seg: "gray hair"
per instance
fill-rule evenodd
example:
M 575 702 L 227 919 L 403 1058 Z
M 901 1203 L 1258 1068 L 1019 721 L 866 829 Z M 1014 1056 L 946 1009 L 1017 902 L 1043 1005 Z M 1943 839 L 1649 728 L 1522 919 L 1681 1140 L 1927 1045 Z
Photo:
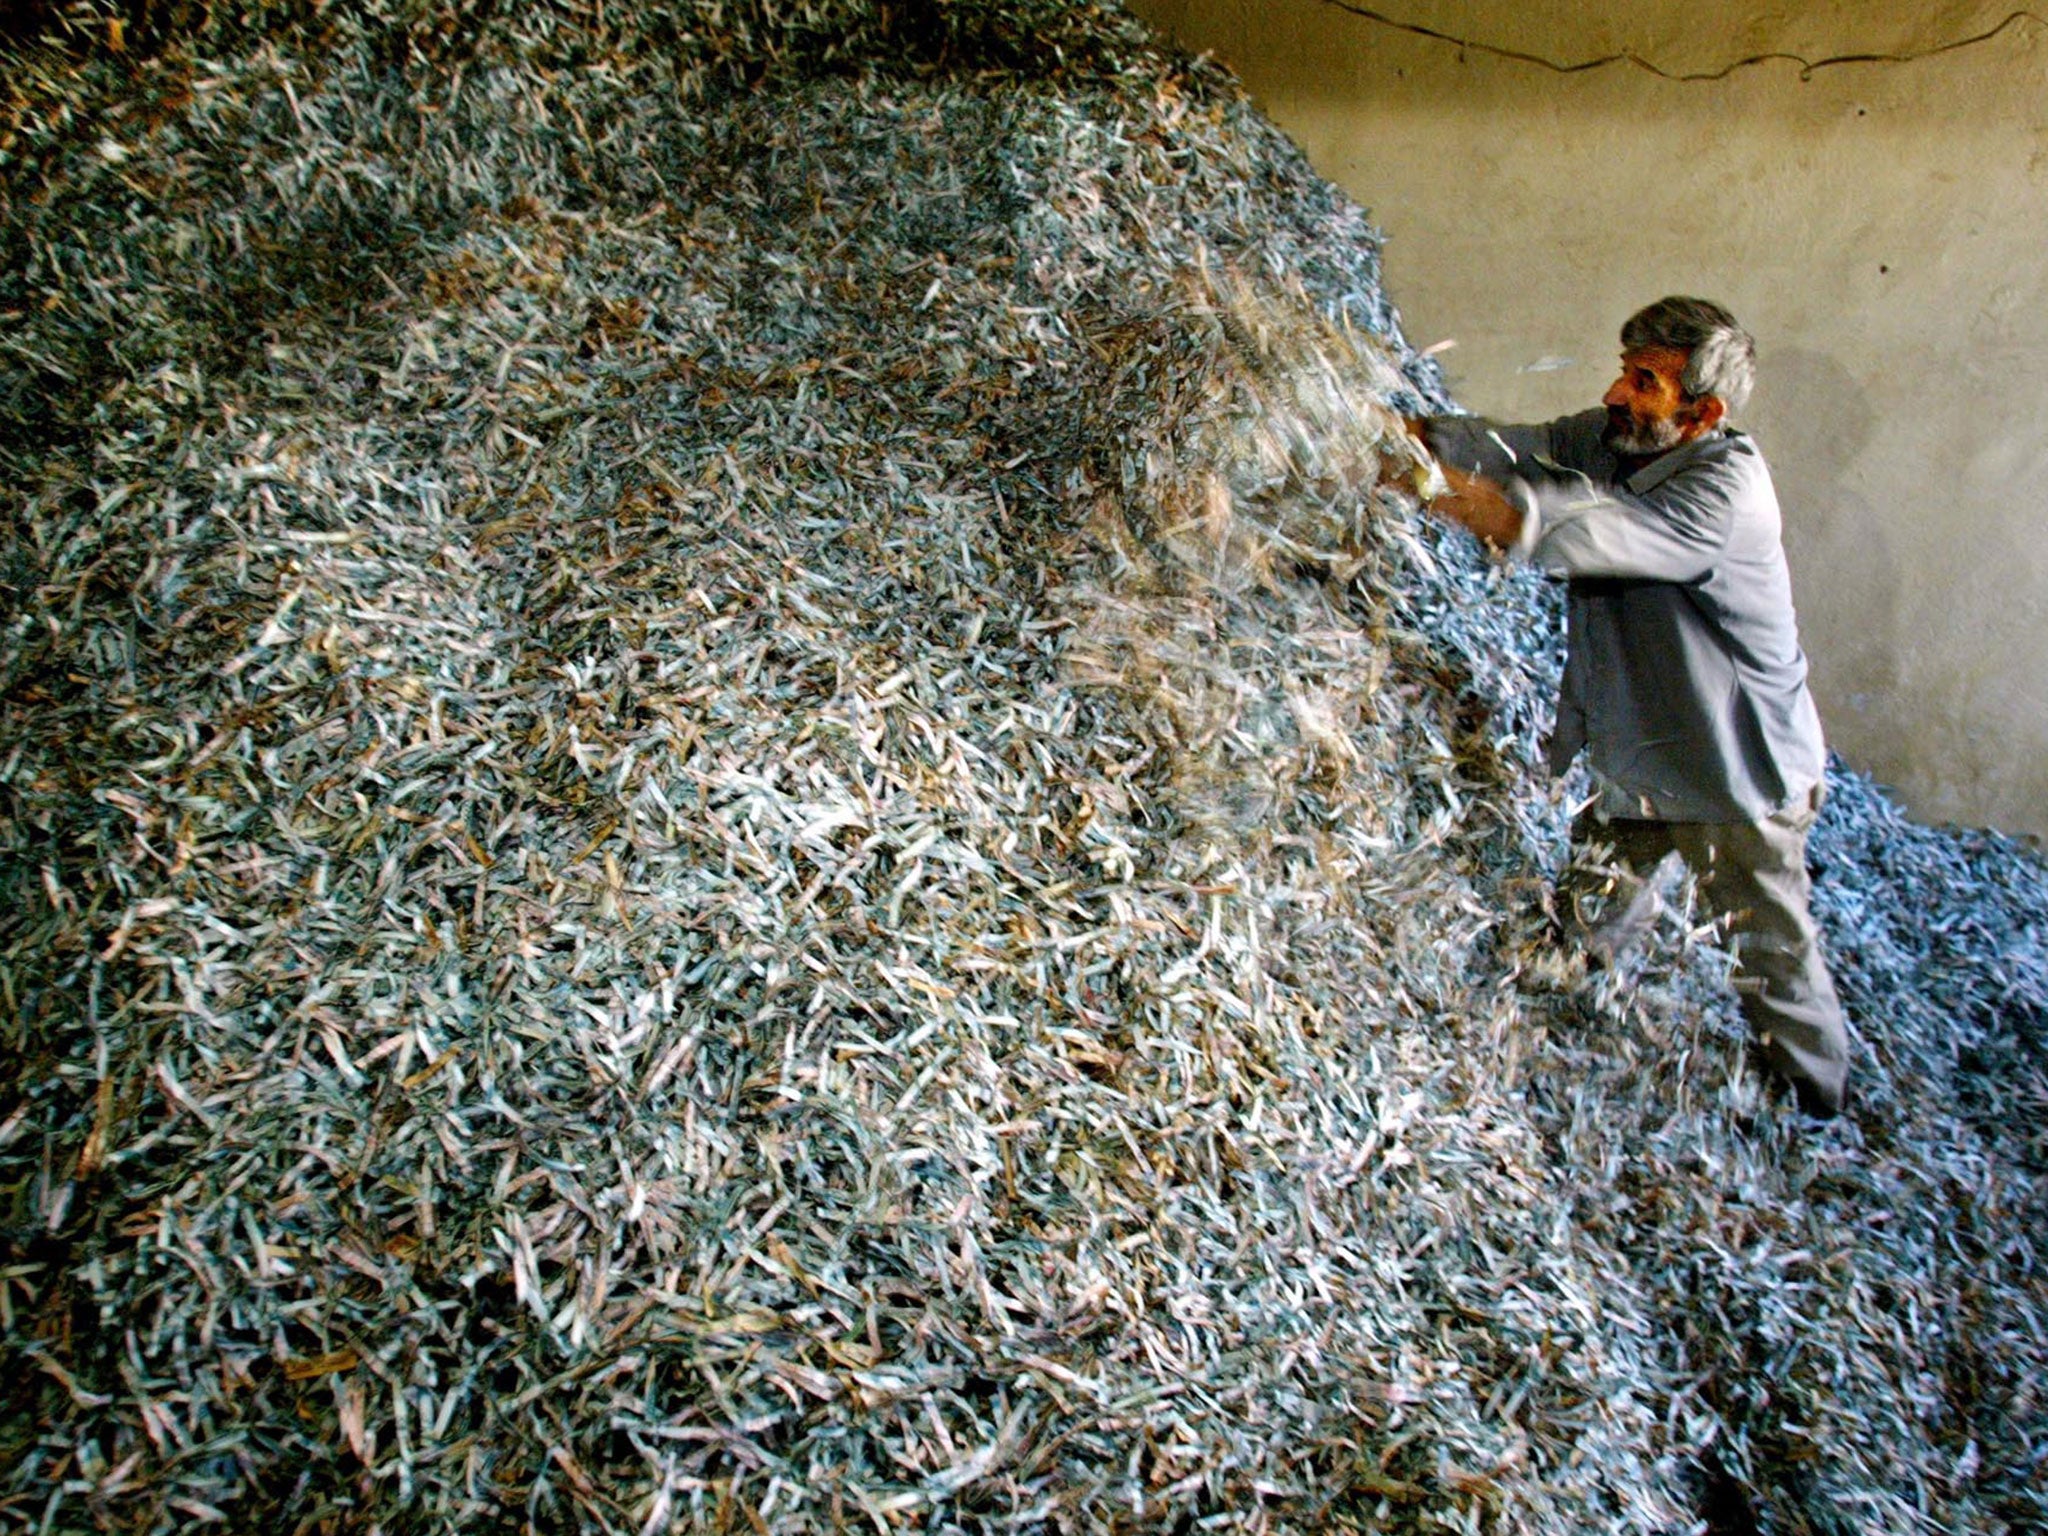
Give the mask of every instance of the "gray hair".
M 1620 331 L 1623 350 L 1659 347 L 1684 351 L 1688 357 L 1679 383 L 1689 398 L 1715 395 L 1732 415 L 1746 402 L 1754 383 L 1755 342 L 1723 305 L 1695 297 L 1669 296 L 1643 308 L 1627 320 Z

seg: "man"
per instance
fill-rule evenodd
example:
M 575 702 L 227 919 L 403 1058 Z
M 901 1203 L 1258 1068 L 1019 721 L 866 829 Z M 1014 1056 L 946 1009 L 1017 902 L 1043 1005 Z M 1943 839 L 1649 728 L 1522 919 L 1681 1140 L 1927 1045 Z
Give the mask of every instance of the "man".
M 1825 750 L 1798 637 L 1773 485 L 1757 445 L 1726 422 L 1752 388 L 1754 342 L 1723 307 L 1698 298 L 1670 297 L 1642 309 L 1621 328 L 1621 371 L 1598 409 L 1537 426 L 1497 427 L 1470 417 L 1433 417 L 1409 424 L 1436 455 L 1450 488 L 1430 505 L 1495 548 L 1517 553 L 1569 581 L 1567 662 L 1548 759 L 1558 773 L 1585 749 L 1599 794 L 1573 826 L 1574 843 L 1610 845 L 1622 870 L 1621 915 L 1587 937 L 1592 958 L 1609 961 L 1648 925 L 1656 900 L 1650 870 L 1675 851 L 1695 870 L 1703 898 L 1736 933 L 1736 985 L 1764 1064 L 1790 1084 L 1806 1112 L 1831 1117 L 1845 1102 L 1847 1028 L 1809 910 L 1804 844 L 1821 802 Z

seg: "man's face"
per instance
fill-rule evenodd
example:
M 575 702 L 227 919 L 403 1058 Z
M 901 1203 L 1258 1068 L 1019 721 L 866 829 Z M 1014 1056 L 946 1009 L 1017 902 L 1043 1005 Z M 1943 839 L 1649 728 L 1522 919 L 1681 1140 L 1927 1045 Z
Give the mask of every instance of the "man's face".
M 1680 381 L 1688 356 L 1684 350 L 1653 346 L 1622 353 L 1620 373 L 1603 398 L 1608 417 L 1601 439 L 1614 453 L 1634 457 L 1650 457 L 1665 452 L 1695 437 L 1705 426 L 1697 417 L 1697 402 L 1688 402 Z

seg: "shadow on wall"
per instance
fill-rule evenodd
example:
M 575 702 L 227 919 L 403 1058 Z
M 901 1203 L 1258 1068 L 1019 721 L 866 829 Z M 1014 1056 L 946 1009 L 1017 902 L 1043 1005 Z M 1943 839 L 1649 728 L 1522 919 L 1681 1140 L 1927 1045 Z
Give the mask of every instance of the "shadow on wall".
M 1824 654 L 1810 654 L 1814 683 L 1831 743 L 1881 779 L 1895 774 L 1901 766 L 1884 725 L 1887 703 L 1900 687 L 1899 573 L 1885 518 L 1858 488 L 1856 471 L 1877 430 L 1878 416 L 1861 385 L 1836 357 L 1823 352 L 1791 348 L 1761 357 L 1755 414 L 1759 437 L 1779 487 L 1784 510 L 1784 537 L 1805 637 L 1824 630 L 1830 637 Z

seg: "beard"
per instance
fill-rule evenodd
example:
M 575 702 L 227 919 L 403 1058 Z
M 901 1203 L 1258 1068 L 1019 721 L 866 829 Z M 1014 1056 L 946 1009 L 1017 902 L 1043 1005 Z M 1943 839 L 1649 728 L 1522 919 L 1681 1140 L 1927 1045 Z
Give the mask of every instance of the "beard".
M 1642 419 L 1623 409 L 1610 407 L 1601 434 L 1602 443 L 1617 455 L 1629 457 L 1648 457 L 1660 454 L 1680 444 L 1683 430 L 1672 417 Z

